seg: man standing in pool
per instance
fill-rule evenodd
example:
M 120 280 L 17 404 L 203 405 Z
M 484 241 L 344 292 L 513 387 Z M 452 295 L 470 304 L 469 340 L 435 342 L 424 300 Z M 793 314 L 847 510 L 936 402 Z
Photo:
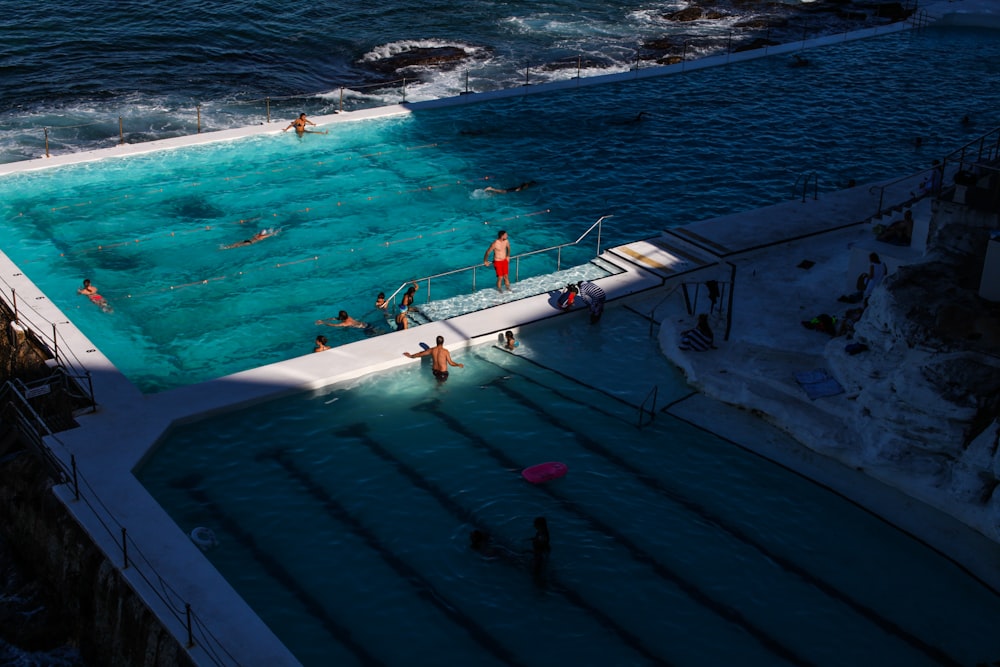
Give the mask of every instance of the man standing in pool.
M 449 352 L 444 346 L 444 337 L 439 335 L 436 339 L 436 346 L 432 348 L 428 348 L 416 353 L 403 352 L 404 356 L 411 358 L 417 358 L 428 356 L 432 357 L 432 369 L 434 376 L 439 382 L 443 382 L 447 380 L 449 375 L 448 366 L 464 368 L 464 364 L 454 362 Z
M 508 291 L 511 290 L 509 279 L 509 267 L 510 245 L 508 235 L 506 231 L 502 230 L 498 232 L 497 239 L 491 243 L 484 255 L 484 265 L 488 266 L 490 262 L 489 257 L 492 252 L 493 256 L 493 262 L 497 278 L 497 290 L 501 292 L 503 291 L 502 285 L 505 284 Z

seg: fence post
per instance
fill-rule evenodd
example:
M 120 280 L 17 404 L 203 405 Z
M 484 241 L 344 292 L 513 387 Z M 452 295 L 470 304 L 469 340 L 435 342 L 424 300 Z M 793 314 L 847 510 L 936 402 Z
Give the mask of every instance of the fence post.
M 199 133 L 200 135 L 201 129 L 201 106 L 200 104 L 196 106 L 197 112 L 197 133 Z
M 48 130 L 47 126 L 44 130 L 45 153 L 46 158 L 50 157 L 49 149 Z
M 724 338 L 725 342 L 729 340 L 732 326 L 732 312 L 734 299 L 736 272 L 736 265 L 731 262 L 726 262 L 729 263 L 731 268 L 730 283 L 730 288 L 728 298 L 728 306 L 726 328 Z
M 186 625 L 188 638 L 187 641 L 186 648 L 190 649 L 195 645 L 193 638 L 191 616 L 191 607 L 190 603 L 185 603 Z
M 89 370 L 85 370 L 88 384 L 88 393 L 90 397 L 91 402 L 91 406 L 92 412 L 96 412 L 96 399 L 94 393 L 91 371 Z
M 59 361 L 58 342 L 56 324 L 54 321 L 52 324 L 53 352 L 53 356 L 57 363 L 61 363 Z
M 122 116 L 119 116 L 119 127 L 120 141 L 120 145 L 124 145 L 123 125 L 123 121 Z
M 266 108 L 266 122 L 270 123 L 270 99 L 268 95 L 266 98 L 265 96 Z
M 71 466 L 73 483 L 74 495 L 75 501 L 79 501 L 80 497 L 78 479 L 78 472 L 75 458 L 75 454 L 71 454 Z

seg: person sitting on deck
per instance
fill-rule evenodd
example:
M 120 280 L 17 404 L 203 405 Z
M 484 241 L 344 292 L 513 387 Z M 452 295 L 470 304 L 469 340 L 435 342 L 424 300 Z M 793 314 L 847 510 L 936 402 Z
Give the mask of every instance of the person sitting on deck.
M 837 336 L 837 319 L 829 314 L 823 313 L 809 320 L 805 320 L 801 322 L 804 327 L 808 329 L 824 332 L 831 336 Z
M 703 351 L 715 348 L 714 344 L 714 335 L 708 322 L 708 315 L 703 313 L 699 314 L 696 327 L 682 332 L 679 348 L 682 350 L 695 351 Z
M 573 306 L 576 297 L 579 291 L 577 286 L 569 283 L 562 291 L 562 293 L 558 300 L 558 307 L 563 310 L 569 310 Z
M 911 241 L 912 233 L 914 224 L 912 210 L 908 209 L 904 214 L 903 219 L 894 222 L 878 234 L 876 238 L 879 241 L 901 246 L 908 246 Z

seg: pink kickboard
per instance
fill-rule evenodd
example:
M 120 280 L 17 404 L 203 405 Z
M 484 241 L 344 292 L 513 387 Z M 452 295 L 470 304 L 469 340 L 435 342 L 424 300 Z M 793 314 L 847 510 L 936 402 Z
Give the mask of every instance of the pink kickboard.
M 561 462 L 547 462 L 528 467 L 522 471 L 522 476 L 529 482 L 535 484 L 543 483 L 564 476 L 568 471 L 568 466 Z

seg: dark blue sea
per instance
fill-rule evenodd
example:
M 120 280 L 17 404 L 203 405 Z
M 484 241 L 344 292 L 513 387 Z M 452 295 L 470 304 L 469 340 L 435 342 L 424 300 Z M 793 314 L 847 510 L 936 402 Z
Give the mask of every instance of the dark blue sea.
M 738 48 L 758 38 L 781 42 L 887 22 L 874 15 L 870 5 L 845 19 L 843 11 L 819 11 L 822 2 L 719 2 L 712 17 L 680 22 L 673 15 L 690 3 L 676 0 L 471 0 L 462 4 L 437 0 L 368 4 L 335 0 L 280 4 L 255 0 L 181 0 L 152 4 L 136 1 L 50 0 L 29 7 L 2 0 L 0 54 L 0 163 L 43 156 L 47 137 L 51 153 L 75 152 L 114 145 L 122 134 L 128 143 L 260 123 L 269 109 L 279 119 L 302 110 L 313 114 L 400 102 L 403 88 L 408 102 L 573 77 L 624 71 L 635 66 L 662 63 L 670 56 L 691 58 Z M 443 57 L 444 63 L 399 61 L 400 54 Z

